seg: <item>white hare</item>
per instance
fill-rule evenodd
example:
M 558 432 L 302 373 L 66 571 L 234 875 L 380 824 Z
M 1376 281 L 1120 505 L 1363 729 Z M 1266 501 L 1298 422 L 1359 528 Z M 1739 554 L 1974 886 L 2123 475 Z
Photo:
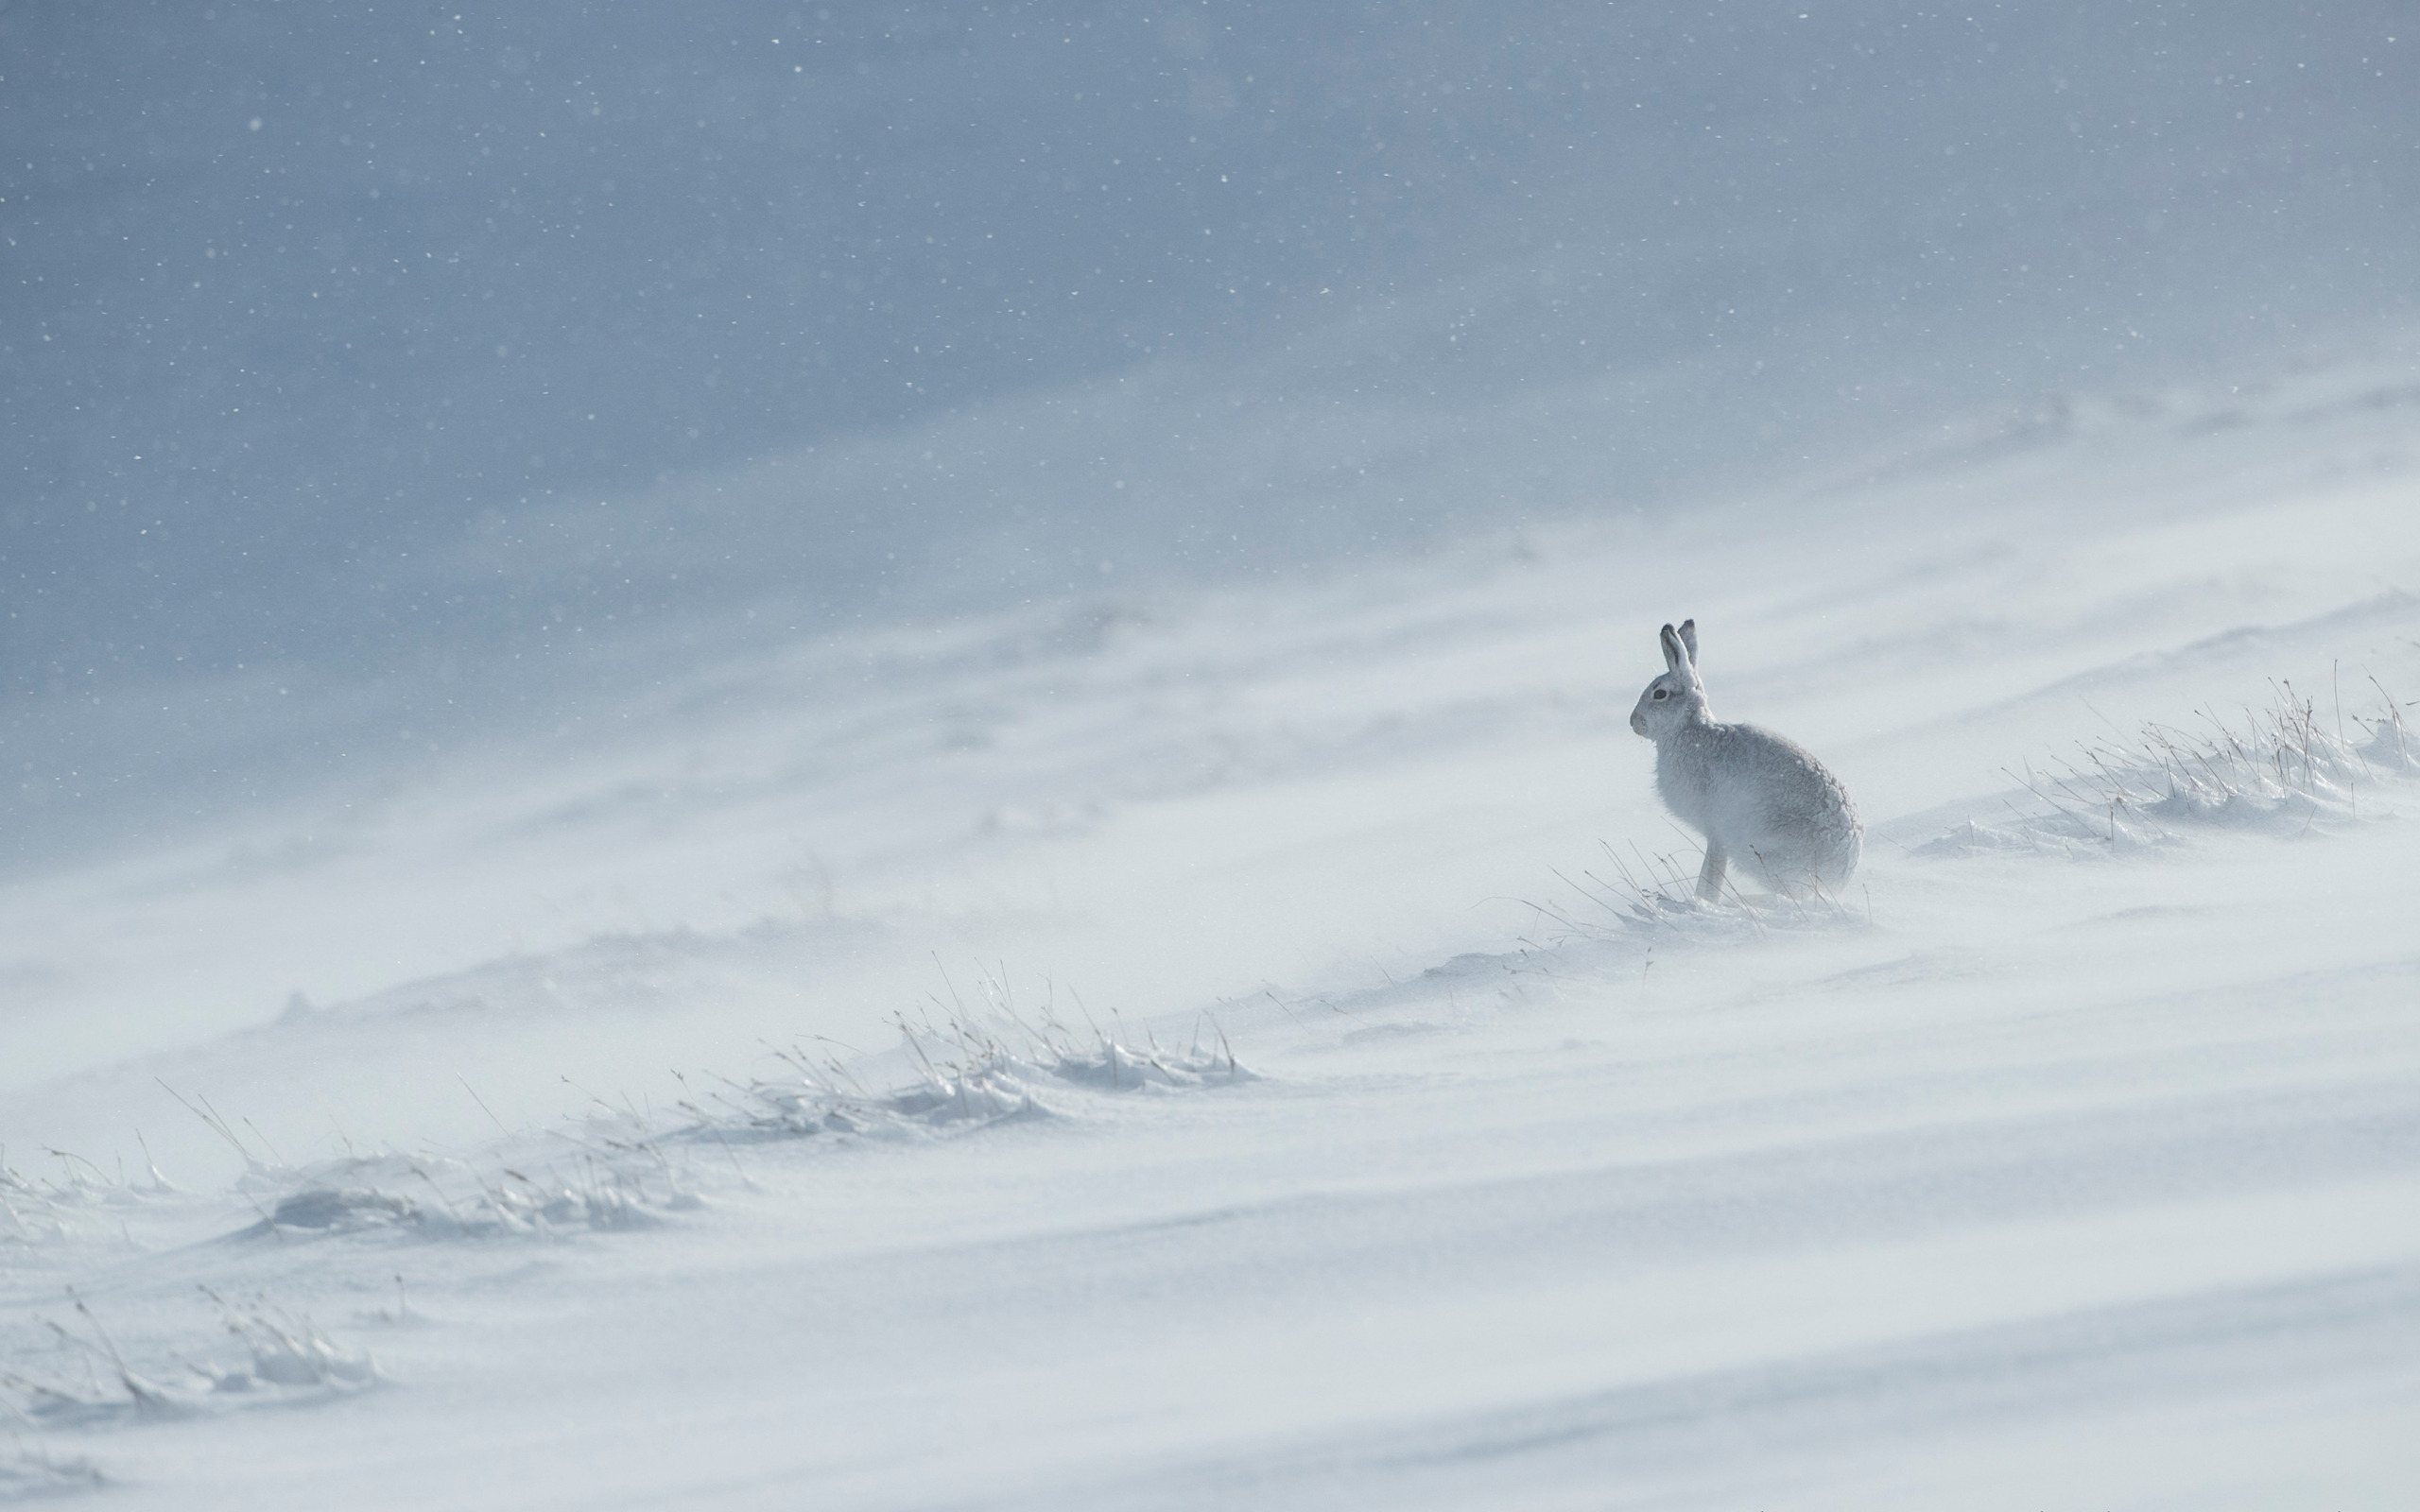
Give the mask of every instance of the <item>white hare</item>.
M 1646 686 L 1630 718 L 1632 729 L 1657 745 L 1657 789 L 1671 813 L 1705 836 L 1705 855 L 1698 885 L 1699 897 L 1711 902 L 1720 896 L 1727 864 L 1734 862 L 1781 895 L 1837 894 L 1861 859 L 1861 825 L 1844 787 L 1814 756 L 1784 737 L 1749 725 L 1719 723 L 1712 718 L 1697 666 L 1698 642 L 1693 619 L 1678 628 L 1665 624 L 1660 637 L 1668 670 Z

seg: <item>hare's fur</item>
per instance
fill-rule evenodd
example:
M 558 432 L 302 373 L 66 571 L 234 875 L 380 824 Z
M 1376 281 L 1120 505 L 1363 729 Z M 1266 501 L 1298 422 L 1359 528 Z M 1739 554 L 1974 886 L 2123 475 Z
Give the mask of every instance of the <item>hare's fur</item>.
M 1837 896 L 1861 857 L 1861 824 L 1843 786 L 1812 754 L 1780 735 L 1745 724 L 1726 724 L 1713 720 L 1697 669 L 1697 639 L 1693 620 L 1660 632 L 1668 670 L 1647 686 L 1630 718 L 1633 730 L 1656 744 L 1658 792 L 1674 816 L 1702 833 L 1706 844 L 1697 894 L 1707 902 L 1719 898 L 1727 866 L 1735 864 L 1779 894 L 1792 897 Z

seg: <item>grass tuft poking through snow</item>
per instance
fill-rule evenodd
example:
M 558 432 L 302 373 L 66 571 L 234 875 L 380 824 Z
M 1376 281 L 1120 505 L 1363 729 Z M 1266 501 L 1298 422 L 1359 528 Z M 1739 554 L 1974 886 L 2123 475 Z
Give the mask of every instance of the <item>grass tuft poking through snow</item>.
M 1722 896 L 1709 902 L 1696 895 L 1696 866 L 1669 853 L 1651 855 L 1637 850 L 1629 858 L 1605 844 L 1605 871 L 1584 870 L 1577 880 L 1560 871 L 1555 875 L 1582 900 L 1576 906 L 1557 902 L 1528 903 L 1555 931 L 1534 944 L 1550 952 L 1575 944 L 1650 944 L 1666 938 L 1703 944 L 1728 944 L 1767 937 L 1772 933 L 1807 931 L 1863 921 L 1864 916 L 1827 893 L 1806 898 L 1744 894 L 1734 881 L 1726 881 Z
M 897 1016 L 907 1079 L 876 1090 L 838 1058 L 792 1047 L 773 1052 L 785 1073 L 743 1084 L 729 1081 L 705 1103 L 683 1102 L 700 1136 L 785 1139 L 815 1135 L 937 1132 L 1052 1114 L 1045 1095 L 1066 1087 L 1109 1092 L 1163 1092 L 1257 1079 L 1237 1062 L 1221 1030 L 1202 1020 L 1190 1045 L 1164 1048 L 1148 1031 L 1138 1044 L 1114 1021 L 1110 1029 L 1090 1022 L 1080 1032 L 1061 1022 L 1048 999 L 1031 1018 L 1018 1006 L 1000 978 L 983 978 L 981 1005 L 972 1010 L 960 1000 L 913 1021 Z
M 21 1412 L 45 1423 L 63 1425 L 179 1416 L 189 1406 L 178 1394 L 132 1368 L 87 1303 L 78 1297 L 74 1305 L 79 1320 L 75 1328 L 47 1317 L 40 1320 L 56 1340 L 65 1368 L 45 1378 L 14 1374 L 0 1376 L 0 1383 L 22 1399 Z
M 347 1350 L 334 1343 L 306 1317 L 293 1316 L 262 1302 L 240 1308 L 213 1292 L 205 1292 L 221 1308 L 229 1333 L 241 1342 L 250 1356 L 250 1365 L 219 1367 L 198 1364 L 192 1367 L 216 1392 L 236 1393 L 268 1389 L 343 1391 L 372 1384 L 379 1379 L 374 1363 L 367 1352 Z
M 551 1137 L 559 1150 L 541 1160 L 506 1154 L 489 1169 L 432 1155 L 354 1157 L 298 1169 L 258 1173 L 275 1196 L 259 1220 L 235 1237 L 255 1240 L 389 1231 L 435 1240 L 514 1236 L 547 1238 L 583 1230 L 620 1231 L 656 1227 L 669 1213 L 700 1206 L 692 1183 L 666 1154 L 655 1127 L 637 1114 L 610 1108 Z
M 237 1188 L 260 1216 L 233 1238 L 281 1243 L 337 1236 L 390 1236 L 432 1241 L 645 1229 L 704 1203 L 682 1158 L 700 1143 L 799 1138 L 816 1134 L 890 1136 L 956 1132 L 1008 1121 L 1051 1116 L 1059 1092 L 1165 1092 L 1254 1080 L 1206 1015 L 1186 1047 L 1162 1046 L 1147 1029 L 1139 1042 L 1119 1025 L 1076 1029 L 1062 1022 L 1049 1002 L 1029 1015 L 996 979 L 984 979 L 979 1008 L 940 1005 L 914 1021 L 898 1016 L 902 1045 L 892 1057 L 854 1064 L 795 1047 L 772 1051 L 783 1072 L 680 1099 L 681 1122 L 596 1100 L 574 1126 L 519 1137 L 476 1164 L 432 1154 L 353 1156 L 302 1167 L 263 1162 L 212 1112 L 197 1111 L 251 1162 Z M 869 1086 L 882 1063 L 903 1068 L 905 1074 Z
M 56 1177 L 31 1177 L 10 1167 L 0 1150 L 0 1253 L 119 1239 L 125 1216 L 152 1204 L 183 1195 L 147 1165 L 146 1179 L 138 1181 L 110 1175 L 89 1160 L 67 1151 L 47 1151 L 61 1167 Z
M 2420 775 L 2420 746 L 2392 696 L 2379 714 L 2324 721 L 2312 701 L 2281 683 L 2271 708 L 2247 711 L 2238 726 L 2204 713 L 2203 727 L 2191 730 L 2147 723 L 2131 743 L 2081 744 L 2077 757 L 2047 769 L 2012 773 L 2040 806 L 2031 813 L 2018 808 L 2005 825 L 1971 820 L 1919 849 L 1919 854 L 1948 855 L 2012 850 L 2115 852 L 2170 843 L 2187 831 L 2220 829 L 2299 835 L 2320 823 L 2358 819 L 2362 796 L 2391 781 Z
M 73 1428 L 185 1418 L 209 1409 L 215 1399 L 247 1394 L 277 1400 L 305 1400 L 364 1388 L 380 1379 L 369 1354 L 344 1349 L 320 1331 L 308 1318 L 292 1315 L 262 1300 L 239 1306 L 203 1288 L 222 1314 L 228 1334 L 241 1346 L 241 1355 L 198 1350 L 199 1359 L 169 1349 L 158 1360 L 132 1364 L 88 1302 L 75 1298 L 73 1322 L 41 1319 L 55 1343 L 56 1364 L 42 1374 L 12 1373 L 0 1377 L 11 1411 L 20 1420 L 47 1427 Z

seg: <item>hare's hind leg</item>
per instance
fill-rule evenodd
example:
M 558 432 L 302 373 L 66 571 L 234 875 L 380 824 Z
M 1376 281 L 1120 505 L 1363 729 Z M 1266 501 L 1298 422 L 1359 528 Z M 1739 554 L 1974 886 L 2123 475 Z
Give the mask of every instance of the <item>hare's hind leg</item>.
M 1700 900 L 1710 902 L 1719 901 L 1727 865 L 1727 854 L 1720 841 L 1709 836 L 1706 843 L 1704 858 L 1697 886 L 1697 895 Z

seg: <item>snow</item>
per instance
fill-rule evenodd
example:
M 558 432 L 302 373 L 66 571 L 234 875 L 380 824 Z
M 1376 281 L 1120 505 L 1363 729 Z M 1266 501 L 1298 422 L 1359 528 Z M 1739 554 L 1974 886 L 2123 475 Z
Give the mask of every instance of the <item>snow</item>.
M 2420 787 L 2379 743 L 2420 687 L 2420 472 L 2413 361 L 2386 346 L 2183 387 L 2087 394 L 1969 420 L 1681 511 L 1537 525 L 1236 584 L 1060 594 L 1019 607 L 767 641 L 631 640 L 650 674 L 551 730 L 517 729 L 10 878 L 0 895 L 9 1054 L 0 1072 L 0 1497 L 108 1486 L 113 1505 L 143 1506 L 2233 1506 L 2403 1504 L 2420 1485 L 2420 949 L 2411 924 Z M 1652 797 L 1652 749 L 1624 727 L 1664 621 L 1696 616 L 1716 707 L 1800 740 L 1841 776 L 1870 826 L 1865 865 L 1836 906 L 1697 909 L 1656 889 L 1696 861 Z M 2248 744 L 2226 803 L 2168 801 L 2161 759 L 2224 726 Z M 2087 746 L 2122 772 L 2111 813 L 2086 816 L 2038 774 L 2097 775 Z
M 2400 1507 L 2420 1490 L 2420 951 L 2411 927 L 2420 686 L 2420 173 L 2394 7 L 1999 8 L 1310 7 L 296 8 L 0 7 L 0 1503 L 98 1493 L 126 1507 Z M 1667 623 L 1696 618 L 1713 707 L 1800 741 L 1842 779 L 1867 826 L 1864 865 L 1834 898 L 1693 902 L 1697 856 L 1626 722 Z

